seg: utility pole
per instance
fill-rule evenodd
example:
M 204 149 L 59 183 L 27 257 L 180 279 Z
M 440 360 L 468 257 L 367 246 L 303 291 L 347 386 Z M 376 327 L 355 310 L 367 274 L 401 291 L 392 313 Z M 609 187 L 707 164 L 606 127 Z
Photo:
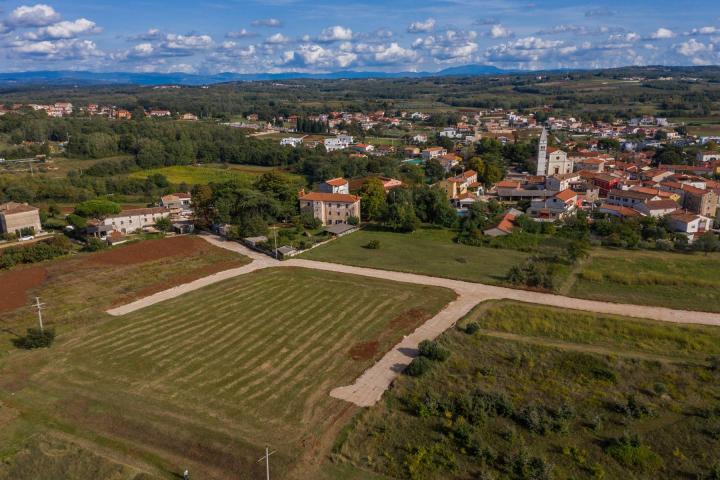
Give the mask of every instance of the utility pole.
M 42 332 L 44 332 L 44 329 L 42 315 L 42 309 L 45 305 L 44 303 L 40 303 L 40 301 L 39 297 L 35 297 L 36 303 L 32 306 L 37 309 L 38 314 L 38 318 L 40 330 Z
M 259 459 L 257 463 L 259 463 L 265 460 L 266 466 L 266 480 L 270 480 L 269 459 L 270 455 L 271 455 L 277 452 L 275 451 L 270 452 L 268 446 L 266 446 L 265 453 L 265 455 Z

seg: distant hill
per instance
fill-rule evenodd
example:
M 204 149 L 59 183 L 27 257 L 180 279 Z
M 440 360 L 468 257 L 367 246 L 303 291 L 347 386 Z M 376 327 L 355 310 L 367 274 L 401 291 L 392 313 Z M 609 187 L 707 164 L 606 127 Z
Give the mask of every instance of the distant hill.
M 37 71 L 6 73 L 0 73 L 0 86 L 36 84 L 70 85 L 107 84 L 164 85 L 170 84 L 187 85 L 200 85 L 239 81 L 283 80 L 292 79 L 329 79 L 396 78 L 415 78 L 458 75 L 485 75 L 509 73 L 510 71 L 487 65 L 465 65 L 467 66 L 454 67 L 434 72 L 405 72 L 341 71 L 315 74 L 290 72 L 282 73 L 264 73 L 250 74 L 222 73 L 209 75 L 178 73 L 143 73 L 121 72 L 59 71 Z

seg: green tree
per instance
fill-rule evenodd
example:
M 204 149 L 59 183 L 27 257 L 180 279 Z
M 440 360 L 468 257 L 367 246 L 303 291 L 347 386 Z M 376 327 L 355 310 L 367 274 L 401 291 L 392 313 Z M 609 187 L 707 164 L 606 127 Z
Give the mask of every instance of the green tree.
M 392 230 L 400 232 L 412 232 L 419 226 L 420 222 L 416 214 L 411 193 L 408 189 L 402 188 L 397 188 L 390 191 L 388 195 L 388 206 L 383 222 L 386 227 Z
M 444 178 L 446 173 L 444 168 L 437 159 L 431 159 L 426 162 L 425 167 L 425 172 L 431 183 L 434 183 Z
M 382 181 L 377 178 L 373 177 L 368 179 L 364 182 L 360 191 L 362 215 L 366 220 L 377 220 L 381 219 L 387 206 L 386 193 Z
M 172 228 L 172 223 L 168 217 L 160 217 L 155 223 L 155 227 L 159 230 L 165 232 L 169 232 Z
M 75 214 L 85 218 L 94 218 L 101 219 L 114 214 L 120 213 L 121 207 L 117 203 L 104 199 L 96 199 L 83 202 L 77 205 L 75 209 Z

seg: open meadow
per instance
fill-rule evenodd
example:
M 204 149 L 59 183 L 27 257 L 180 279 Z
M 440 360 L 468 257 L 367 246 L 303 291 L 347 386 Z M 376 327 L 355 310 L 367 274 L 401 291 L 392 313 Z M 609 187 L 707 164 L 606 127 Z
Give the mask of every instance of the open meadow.
M 215 164 L 192 166 L 194 165 L 172 166 L 143 170 L 131 173 L 129 178 L 145 179 L 153 175 L 159 174 L 165 176 L 170 183 L 177 185 L 183 183 L 190 185 L 200 184 L 219 183 L 234 180 L 250 185 L 259 175 L 275 169 L 268 167 L 235 165 L 223 166 Z M 298 181 L 301 178 L 295 175 L 285 174 L 294 181 Z
M 453 329 L 444 333 L 437 342 L 450 355 L 445 361 L 422 359 L 430 367 L 418 376 L 401 376 L 381 403 L 359 415 L 334 449 L 334 460 L 395 478 L 422 479 L 514 478 L 641 479 L 718 478 L 720 464 L 720 328 L 677 325 L 502 301 L 480 304 Z
M 423 227 L 411 233 L 403 234 L 383 231 L 363 230 L 346 236 L 303 254 L 301 258 L 359 266 L 421 274 L 492 284 L 502 283 L 510 268 L 523 262 L 530 254 L 514 250 L 470 246 L 454 242 L 455 233 L 447 229 L 427 227 Z M 380 243 L 379 249 L 363 248 L 374 239 Z
M 666 252 L 660 253 L 656 251 L 596 249 L 576 274 L 568 294 L 575 297 L 614 302 L 662 306 L 677 309 L 720 312 L 720 254 L 714 253 L 706 255 L 699 253 L 687 254 Z
M 83 446 L 86 455 L 100 455 L 132 472 L 146 472 L 150 478 L 173 478 L 188 467 L 195 478 L 254 478 L 264 471 L 256 462 L 268 442 L 277 452 L 272 458 L 273 472 L 281 478 L 307 478 L 329 451 L 338 432 L 355 412 L 355 407 L 327 395 L 332 388 L 349 383 L 402 338 L 456 297 L 450 290 L 301 269 L 266 269 L 216 284 L 122 317 L 109 318 L 61 336 L 51 350 L 15 352 L 7 357 L 0 379 L 0 400 L 7 410 L 18 412 L 15 419 L 1 429 L 0 445 L 9 445 L 0 456 L 23 455 L 40 447 L 29 437 L 42 432 L 42 441 L 51 444 L 61 437 Z M 13 478 L 27 478 L 27 464 L 8 461 L 0 469 Z M 357 478 L 352 469 L 341 474 L 346 478 Z

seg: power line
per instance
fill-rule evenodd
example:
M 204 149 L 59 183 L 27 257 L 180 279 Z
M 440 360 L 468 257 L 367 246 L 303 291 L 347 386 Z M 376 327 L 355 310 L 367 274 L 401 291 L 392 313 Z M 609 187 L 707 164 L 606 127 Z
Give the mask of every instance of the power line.
M 37 309 L 39 326 L 41 332 L 44 332 L 44 329 L 42 315 L 42 310 L 45 305 L 44 303 L 41 303 L 39 297 L 35 297 L 36 303 L 32 306 Z
M 266 480 L 270 480 L 269 459 L 270 455 L 276 453 L 276 450 L 270 452 L 268 446 L 266 446 L 265 453 L 265 455 L 259 459 L 258 459 L 257 463 L 259 463 L 265 460 L 266 466 Z

